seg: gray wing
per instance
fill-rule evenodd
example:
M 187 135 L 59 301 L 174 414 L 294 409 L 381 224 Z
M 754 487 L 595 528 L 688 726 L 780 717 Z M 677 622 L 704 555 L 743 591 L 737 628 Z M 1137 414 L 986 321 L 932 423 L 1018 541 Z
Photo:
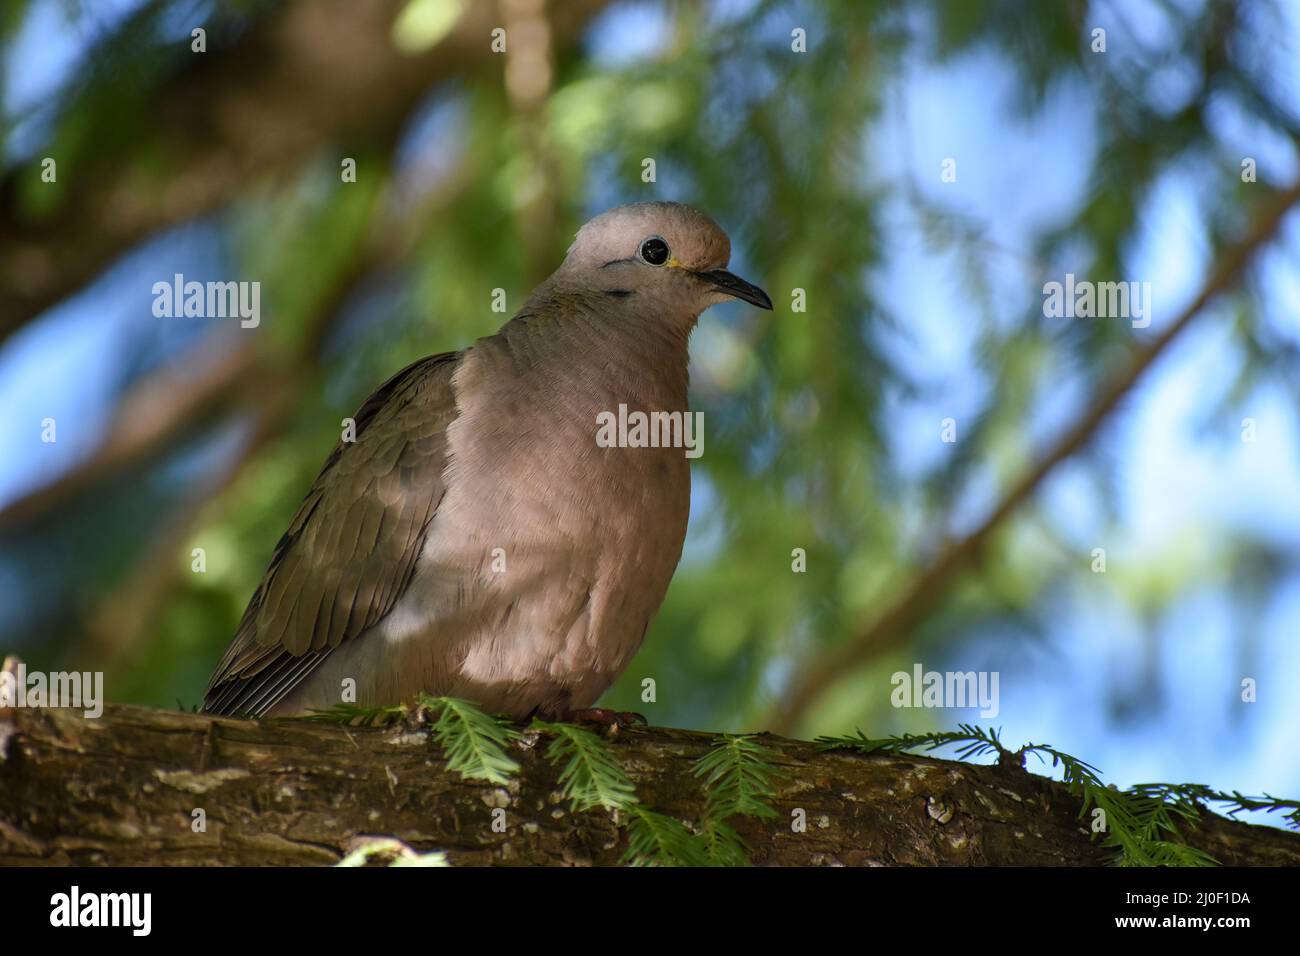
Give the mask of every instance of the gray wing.
M 218 714 L 260 717 L 309 676 L 343 642 L 356 637 L 385 617 L 409 584 L 429 527 L 445 492 L 443 472 L 447 456 L 447 428 L 457 415 L 451 380 L 461 353 L 442 353 L 412 363 L 378 388 L 356 412 L 356 442 L 339 441 L 275 549 L 272 560 L 205 692 L 203 711 Z

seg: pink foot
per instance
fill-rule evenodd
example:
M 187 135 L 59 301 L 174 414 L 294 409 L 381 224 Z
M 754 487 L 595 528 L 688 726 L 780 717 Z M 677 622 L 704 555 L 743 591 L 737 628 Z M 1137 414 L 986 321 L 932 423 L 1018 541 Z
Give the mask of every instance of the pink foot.
M 585 709 L 571 710 L 564 715 L 564 721 L 571 723 L 587 723 L 599 725 L 609 733 L 616 733 L 619 728 L 635 724 L 648 725 L 648 721 L 643 715 L 632 712 L 619 712 L 604 708 L 587 708 Z

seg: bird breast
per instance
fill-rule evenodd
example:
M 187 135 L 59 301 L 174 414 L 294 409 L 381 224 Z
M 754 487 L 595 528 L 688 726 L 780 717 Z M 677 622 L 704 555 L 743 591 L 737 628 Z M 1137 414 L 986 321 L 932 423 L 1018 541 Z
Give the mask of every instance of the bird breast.
M 671 383 L 631 379 L 626 370 L 580 376 L 566 369 L 543 377 L 528 368 L 502 368 L 516 358 L 506 344 L 487 339 L 470 350 L 455 377 L 458 417 L 448 430 L 447 492 L 435 515 L 410 587 L 382 625 L 385 637 L 395 644 L 417 643 L 411 666 L 436 673 L 430 679 L 491 707 L 499 702 L 513 712 L 533 697 L 541 705 L 558 698 L 575 707 L 589 706 L 630 662 L 664 596 L 682 550 L 689 510 L 690 466 L 682 448 L 600 447 L 596 442 L 598 414 L 624 404 L 639 410 L 686 410 L 684 381 L 679 396 Z

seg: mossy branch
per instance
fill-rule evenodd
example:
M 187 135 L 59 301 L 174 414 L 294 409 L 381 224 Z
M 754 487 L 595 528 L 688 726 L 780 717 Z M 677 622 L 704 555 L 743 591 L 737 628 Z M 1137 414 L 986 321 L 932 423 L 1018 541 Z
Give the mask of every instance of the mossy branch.
M 562 730 L 488 723 L 446 702 L 401 713 L 341 712 L 329 720 L 237 720 L 184 712 L 109 705 L 98 720 L 73 711 L 23 708 L 0 711 L 0 864 L 224 865 L 335 864 L 374 839 L 401 841 L 399 861 L 437 852 L 452 866 L 494 864 L 994 865 L 1104 865 L 1123 851 L 1091 833 L 1092 816 L 1073 784 L 1026 772 L 1019 764 L 1029 753 L 997 748 L 991 731 L 954 746 L 973 746 L 1003 762 L 993 765 L 938 760 L 856 737 L 834 748 L 770 736 L 738 737 L 661 728 L 627 727 L 610 736 L 585 727 Z M 1131 810 L 1125 824 L 1150 863 L 1152 840 L 1198 851 L 1224 864 L 1300 865 L 1300 833 L 1239 822 L 1210 812 L 1208 806 L 1294 817 L 1294 803 L 1185 785 L 1147 785 L 1128 797 L 1107 787 L 1096 788 L 1113 834 L 1117 806 Z M 1158 802 L 1161 812 L 1133 811 L 1136 794 Z M 1072 761 L 1065 776 L 1082 787 L 1085 765 Z M 565 781 L 560 777 L 581 746 L 585 754 Z M 1050 764 L 1052 748 L 1034 747 Z M 372 863 L 393 856 L 373 849 Z

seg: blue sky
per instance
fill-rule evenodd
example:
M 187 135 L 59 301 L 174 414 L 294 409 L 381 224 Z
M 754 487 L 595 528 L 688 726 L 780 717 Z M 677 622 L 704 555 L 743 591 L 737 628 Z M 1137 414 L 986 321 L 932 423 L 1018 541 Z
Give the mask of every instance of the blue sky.
M 956 668 L 993 666 L 1003 670 L 1001 723 L 1009 741 L 1046 739 L 1095 763 L 1115 782 L 1195 780 L 1218 786 L 1293 793 L 1300 789 L 1300 763 L 1294 754 L 1300 707 L 1293 681 L 1300 672 L 1300 587 L 1294 581 L 1262 614 L 1255 637 L 1259 655 L 1243 667 L 1226 592 L 1214 586 L 1186 598 L 1162 639 L 1162 701 L 1132 721 L 1116 722 L 1105 705 L 1126 674 L 1139 670 L 1144 627 L 1121 604 L 1082 590 L 1060 604 L 1056 631 L 1046 645 L 971 647 L 949 663 Z M 1225 326 L 1231 315 L 1211 307 L 1142 382 L 1100 438 L 1110 459 L 1118 463 L 1118 526 L 1102 526 L 1103 504 L 1078 466 L 1064 466 L 1046 482 L 1039 499 L 1078 544 L 1084 562 L 1093 547 L 1107 548 L 1111 574 L 1139 578 L 1170 559 L 1171 546 L 1194 551 L 1186 560 L 1212 566 L 1216 539 L 1230 528 L 1249 528 L 1293 549 L 1300 538 L 1300 429 L 1294 396 L 1268 381 L 1204 432 L 1197 429 L 1231 381 L 1239 357 Z M 1008 119 L 1015 80 L 994 56 L 973 54 L 941 68 L 914 69 L 905 79 L 867 153 L 872 176 L 886 182 L 910 176 L 926 196 L 978 219 L 1001 254 L 992 252 L 996 304 L 1015 317 L 1041 299 L 1042 270 L 1026 256 L 1036 232 L 1066 220 L 1086 198 L 1088 165 L 1095 150 L 1094 124 L 1103 116 L 1082 84 L 1052 91 L 1041 114 L 1021 124 Z M 972 375 L 974 317 L 952 257 L 928 248 L 900 202 L 895 236 L 876 290 L 896 314 L 907 315 L 914 342 L 894 353 L 922 381 L 943 384 L 937 400 L 904 403 L 895 419 L 894 447 L 900 460 L 921 469 L 946 452 L 936 438 L 939 419 L 977 407 L 987 384 Z M 1190 174 L 1170 176 L 1150 197 L 1122 278 L 1152 282 L 1154 317 L 1151 328 L 1132 332 L 1142 340 L 1156 333 L 1190 300 L 1204 277 L 1208 257 L 1197 208 L 1204 180 Z M 1300 222 L 1291 217 L 1281 247 L 1264 257 L 1268 310 L 1298 339 L 1296 267 Z M 1296 153 L 1286 143 L 1231 137 L 1261 164 L 1261 179 L 1283 184 L 1297 175 Z M 1033 431 L 1041 438 L 1072 417 L 1084 395 L 1065 378 L 1044 398 Z M 1260 681 L 1260 701 L 1242 705 L 1235 691 L 1243 673 Z M 944 157 L 958 158 L 958 182 L 941 183 L 938 172 Z M 1252 445 L 1239 441 L 1243 415 L 1256 419 L 1259 437 Z M 1237 132 L 1247 124 L 1223 110 L 1224 127 Z M 1295 50 L 1296 19 L 1278 45 Z M 970 521 L 982 518 L 988 497 L 972 502 Z

